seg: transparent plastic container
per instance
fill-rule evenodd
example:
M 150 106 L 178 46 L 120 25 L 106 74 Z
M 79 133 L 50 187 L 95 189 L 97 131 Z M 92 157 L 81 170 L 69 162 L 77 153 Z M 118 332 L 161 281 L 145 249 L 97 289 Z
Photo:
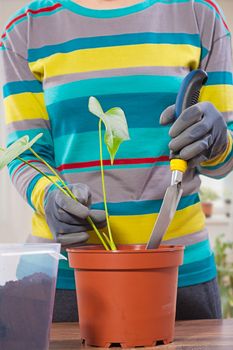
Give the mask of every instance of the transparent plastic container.
M 49 350 L 49 337 L 53 311 L 59 258 L 60 259 L 66 259 L 60 253 L 61 245 L 54 243 L 49 244 L 0 244 L 0 350 Z

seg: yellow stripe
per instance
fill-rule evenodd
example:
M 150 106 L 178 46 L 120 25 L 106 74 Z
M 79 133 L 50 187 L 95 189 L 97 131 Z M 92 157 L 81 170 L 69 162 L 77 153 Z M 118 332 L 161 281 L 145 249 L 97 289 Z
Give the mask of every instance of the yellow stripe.
M 33 190 L 31 194 L 31 199 L 32 203 L 35 208 L 39 213 L 44 215 L 45 214 L 44 209 L 43 203 L 44 203 L 45 188 L 49 185 L 51 185 L 51 182 L 45 177 L 41 177 L 37 182 L 33 189 Z M 56 176 L 48 176 L 52 179 L 56 181 L 60 181 L 59 180 Z
M 199 101 L 202 102 L 206 101 L 211 102 L 213 103 L 218 110 L 222 112 L 226 112 L 233 111 L 233 86 L 231 85 L 210 85 L 212 86 L 207 86 L 202 88 Z
M 206 166 L 215 166 L 224 162 L 228 156 L 232 149 L 232 135 L 231 137 L 230 132 L 228 132 L 228 144 L 226 149 L 221 155 L 214 158 L 205 162 L 203 162 L 202 161 L 201 166 L 205 167 Z
M 32 72 L 39 80 L 55 76 L 80 72 L 85 72 L 99 70 L 144 66 L 174 66 L 189 67 L 194 70 L 198 67 L 200 58 L 200 49 L 191 45 L 152 44 L 142 44 L 140 45 L 119 46 L 113 47 L 78 50 L 68 53 L 61 53 L 29 63 L 30 68 Z
M 12 122 L 20 121 L 28 119 L 35 119 L 39 118 L 48 120 L 49 119 L 47 111 L 45 106 L 43 93 L 19 93 L 21 94 L 11 95 L 5 98 L 4 101 L 6 120 L 7 125 Z
M 118 216 L 110 217 L 110 222 L 114 239 L 116 243 L 128 244 L 133 243 L 144 243 L 148 242 L 154 223 L 157 218 L 158 214 L 147 214 L 149 215 L 133 216 Z M 176 213 L 174 219 L 170 225 L 168 230 L 163 240 L 167 240 L 180 237 L 185 236 L 192 233 L 197 232 L 203 229 L 205 224 L 205 218 L 201 208 L 200 202 L 194 205 L 178 211 Z M 90 235 L 89 243 L 100 243 L 94 232 L 92 231 Z M 106 230 L 103 231 L 107 232 Z
M 133 216 L 118 216 L 110 217 L 110 222 L 115 242 L 124 244 L 137 243 L 144 243 L 148 242 L 152 229 L 158 214 L 147 214 L 149 215 Z M 173 220 L 163 240 L 167 240 L 184 236 L 202 230 L 205 224 L 205 219 L 200 203 L 198 203 L 190 207 L 177 211 Z M 53 237 L 51 232 L 47 224 L 44 216 L 40 215 L 40 213 L 35 213 L 33 219 L 33 235 L 43 238 L 52 239 Z M 91 235 L 88 243 L 100 243 L 95 233 L 92 231 L 88 233 Z M 105 228 L 103 231 L 107 232 Z
M 53 240 L 53 236 L 48 226 L 44 216 L 37 212 L 36 211 L 33 215 L 32 220 L 32 232 L 33 236 L 36 236 L 42 238 Z

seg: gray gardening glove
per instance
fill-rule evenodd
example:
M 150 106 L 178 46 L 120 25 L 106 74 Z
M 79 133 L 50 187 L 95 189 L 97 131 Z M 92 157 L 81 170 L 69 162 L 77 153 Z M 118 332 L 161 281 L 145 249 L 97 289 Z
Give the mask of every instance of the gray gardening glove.
M 175 153 L 179 154 L 180 158 L 186 160 L 190 167 L 194 167 L 205 161 L 212 159 L 224 152 L 228 143 L 228 137 L 227 126 L 222 115 L 214 106 L 214 105 L 208 102 L 200 102 L 190 107 L 183 111 L 176 121 L 174 116 L 175 112 L 175 105 L 171 106 L 164 110 L 160 117 L 160 124 L 165 125 L 175 122 L 174 123 L 168 132 L 172 139 L 168 147 Z
M 56 241 L 64 245 L 69 245 L 87 242 L 89 236 L 86 231 L 91 229 L 91 227 L 86 220 L 89 215 L 92 219 L 98 228 L 106 227 L 106 221 L 105 212 L 102 210 L 90 210 L 89 208 L 91 204 L 91 194 L 88 186 L 84 184 L 79 183 L 68 186 L 78 200 L 78 202 L 67 196 L 58 189 L 55 189 L 48 193 L 45 203 L 45 216 L 50 229 Z

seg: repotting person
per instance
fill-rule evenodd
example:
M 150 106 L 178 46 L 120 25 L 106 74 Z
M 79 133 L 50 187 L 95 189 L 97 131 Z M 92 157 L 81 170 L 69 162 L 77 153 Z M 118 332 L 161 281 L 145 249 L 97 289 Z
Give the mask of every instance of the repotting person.
M 131 140 L 123 144 L 112 167 L 106 151 L 104 158 L 106 164 L 105 174 L 111 226 L 115 243 L 147 243 L 166 189 L 170 183 L 169 149 L 176 151 L 190 164 L 183 181 L 184 193 L 173 221 L 164 239 L 164 244 L 181 244 L 186 246 L 183 264 L 179 270 L 177 309 L 177 319 L 220 318 L 221 314 L 219 293 L 216 281 L 216 268 L 199 199 L 200 174 L 219 179 L 228 174 L 233 167 L 231 127 L 233 119 L 232 110 L 232 70 L 230 33 L 219 6 L 212 0 L 169 1 L 151 0 L 140 1 L 136 0 L 37 0 L 21 9 L 9 21 L 1 38 L 1 48 L 3 88 L 8 136 L 8 145 L 23 135 L 33 136 L 43 131 L 43 136 L 33 148 L 60 173 L 80 202 L 76 203 L 51 186 L 46 178 L 16 160 L 10 164 L 9 169 L 12 182 L 34 211 L 30 241 L 47 242 L 55 240 L 58 234 L 64 234 L 63 244 L 100 242 L 92 231 L 87 233 L 89 227 L 85 219 L 89 214 L 101 228 L 105 223 L 99 166 L 98 121 L 88 111 L 88 97 L 96 96 L 105 110 L 115 106 L 121 107 L 126 114 Z M 182 81 L 188 72 L 201 67 L 208 73 L 209 79 L 201 94 L 200 103 L 186 110 L 172 126 L 175 100 Z M 54 321 L 77 321 L 75 287 L 73 272 L 64 261 L 60 264 L 54 315 Z M 50 176 L 55 176 L 29 152 L 24 152 L 24 158 L 37 165 Z

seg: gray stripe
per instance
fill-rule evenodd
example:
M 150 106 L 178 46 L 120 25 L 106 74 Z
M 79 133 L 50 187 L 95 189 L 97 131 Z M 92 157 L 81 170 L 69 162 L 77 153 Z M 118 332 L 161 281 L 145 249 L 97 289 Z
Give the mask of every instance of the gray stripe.
M 29 184 L 33 178 L 37 175 L 31 168 L 27 167 L 27 168 L 25 167 L 24 171 L 22 171 L 18 177 L 16 176 L 13 180 L 13 182 L 17 190 L 24 199 L 25 200 L 27 201 L 27 189 Z
M 209 50 L 212 48 L 212 42 L 226 34 L 226 29 L 222 21 L 219 20 L 216 15 L 216 10 L 214 10 L 214 8 L 211 9 L 203 4 L 198 2 L 194 2 L 194 7 L 196 16 L 197 24 L 197 25 L 201 34 L 202 41 L 202 45 Z
M 230 173 L 233 169 L 233 158 L 230 159 L 230 160 L 221 167 L 217 169 L 214 169 L 210 170 L 203 168 L 205 167 L 200 167 L 199 170 L 201 174 L 208 176 L 212 178 L 224 177 Z
M 98 36 L 132 33 L 138 33 L 147 31 L 156 32 L 180 32 L 194 34 L 198 33 L 195 16 L 193 15 L 192 2 L 180 4 L 169 4 L 169 6 L 159 3 L 140 12 L 131 14 L 130 16 L 125 16 L 108 19 L 104 18 L 95 18 L 82 16 L 69 10 L 60 11 L 49 17 L 49 31 L 48 28 L 48 17 L 42 16 L 33 18 L 29 25 L 33 26 L 31 30 L 29 27 L 29 48 L 36 48 L 48 45 L 54 45 L 63 42 L 77 38 L 92 37 L 93 33 Z M 176 19 L 178 14 L 182 21 Z M 27 26 L 27 22 L 23 22 L 23 26 Z M 16 36 L 16 33 L 11 34 Z
M 208 239 L 208 232 L 206 228 L 204 230 L 184 236 L 174 239 L 163 241 L 163 244 L 166 245 L 179 245 L 179 244 L 187 246 L 195 244 Z
M 0 73 L 1 83 L 5 84 L 11 82 L 15 82 L 27 80 L 35 80 L 35 78 L 27 66 L 27 62 L 22 58 L 18 56 L 13 52 L 9 50 L 5 50 L 0 52 Z
M 17 23 L 16 27 L 14 29 L 7 33 L 7 38 L 8 39 L 4 40 L 4 45 L 8 48 L 12 50 L 25 59 L 27 59 L 27 52 L 28 42 L 27 44 L 26 40 L 28 37 L 28 25 L 27 20 L 22 22 Z
M 37 171 L 32 168 L 28 166 L 26 166 L 22 168 L 24 169 L 20 169 L 20 172 L 19 177 L 17 173 L 16 172 L 16 176 L 14 178 L 13 182 L 19 192 L 24 199 L 27 200 L 27 189 L 30 183 L 33 179 L 33 178 L 39 174 Z M 40 163 L 36 163 L 35 166 L 42 171 L 47 173 L 51 173 L 46 166 Z
M 194 233 L 183 236 L 179 238 L 168 240 L 162 242 L 163 245 L 182 245 L 189 246 L 203 241 L 208 239 L 208 232 L 206 228 L 204 230 Z M 48 243 L 55 242 L 54 240 L 50 240 L 42 238 L 35 236 L 30 235 L 27 239 L 26 243 Z
M 44 79 L 44 89 L 49 88 L 76 81 L 88 79 L 99 78 L 104 78 L 120 76 L 141 75 L 157 75 L 168 76 L 168 75 L 176 77 L 177 76 L 185 76 L 190 70 L 186 67 L 163 67 L 157 66 L 152 67 L 148 66 L 146 67 L 131 67 L 119 69 L 104 70 L 87 72 L 63 75 L 58 76 Z
M 40 129 L 44 128 L 45 129 L 50 129 L 50 122 L 49 120 L 39 119 L 33 119 L 29 120 L 25 120 L 14 122 L 11 123 L 6 125 L 7 134 L 15 131 L 16 130 L 18 131 L 23 130 Z
M 233 120 L 233 112 L 223 112 L 222 114 L 226 122 L 232 122 Z
M 49 45 L 53 45 L 70 40 L 77 38 L 92 37 L 94 32 L 96 36 L 119 34 L 144 32 L 146 31 L 166 33 L 171 32 L 196 34 L 201 33 L 202 37 L 202 44 L 209 49 L 211 48 L 211 36 L 214 27 L 216 38 L 222 36 L 225 32 L 224 27 L 220 25 L 220 21 L 217 21 L 215 26 L 215 12 L 204 5 L 196 2 L 193 10 L 193 4 L 191 1 L 187 3 L 166 5 L 161 3 L 157 3 L 143 11 L 126 16 L 108 19 L 103 19 L 81 16 L 69 10 L 64 10 L 53 14 L 49 17 L 45 16 L 41 16 L 35 17 L 17 24 L 16 29 L 12 30 L 8 36 L 7 45 L 16 52 L 24 57 L 27 57 L 27 47 L 33 48 L 37 48 Z M 20 38 L 28 38 L 28 44 Z M 48 28 L 48 17 L 49 19 L 49 31 Z M 59 23 L 63 23 L 62 28 Z M 111 25 L 108 24 L 111 19 Z M 182 17 L 182 21 L 178 20 Z
M 211 72 L 220 71 L 218 70 L 232 72 L 231 46 L 231 42 L 230 38 L 225 36 L 219 40 L 214 43 L 214 46 L 212 42 L 211 44 L 212 46 L 211 50 L 211 54 L 207 55 L 203 61 L 202 60 L 201 67 L 204 69 Z
M 171 177 L 171 173 L 168 169 L 169 166 L 161 166 L 161 167 L 129 169 L 124 169 L 106 170 L 105 175 L 107 195 L 107 200 L 110 202 L 132 201 L 139 200 L 153 200 L 162 199 L 168 186 L 170 185 Z M 64 174 L 65 180 L 70 183 L 76 183 L 78 182 L 87 184 L 90 188 L 92 195 L 92 199 L 93 203 L 99 202 L 103 201 L 102 189 L 100 172 L 93 171 L 95 172 L 70 173 Z M 198 175 L 196 175 L 194 170 L 188 170 L 184 176 L 184 180 L 182 184 L 184 191 L 183 195 L 187 195 L 198 192 L 200 184 L 200 180 Z

